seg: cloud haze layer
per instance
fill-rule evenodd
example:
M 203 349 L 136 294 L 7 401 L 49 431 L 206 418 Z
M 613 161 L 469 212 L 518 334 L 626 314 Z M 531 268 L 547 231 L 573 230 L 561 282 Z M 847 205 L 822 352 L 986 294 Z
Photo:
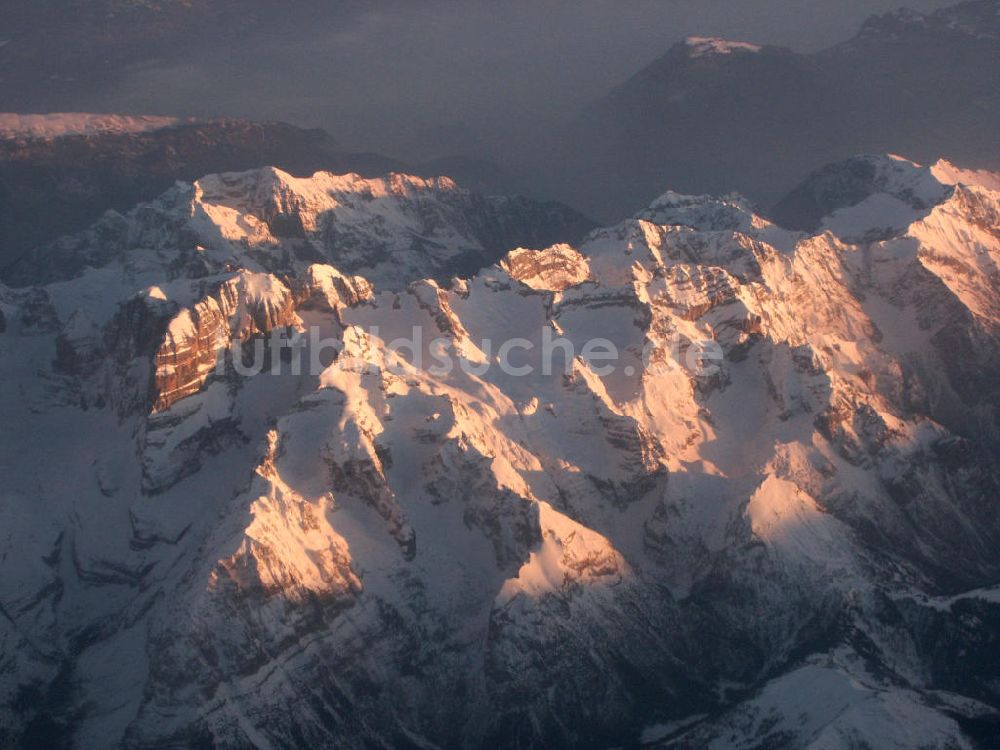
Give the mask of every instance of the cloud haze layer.
M 229 115 L 283 120 L 329 128 L 350 147 L 388 151 L 408 158 L 436 148 L 435 139 L 460 151 L 505 144 L 540 123 L 566 119 L 688 35 L 712 35 L 787 46 L 800 51 L 815 50 L 849 37 L 867 16 L 897 7 L 900 0 L 853 0 L 835 3 L 797 0 L 609 0 L 485 1 L 430 0 L 426 2 L 334 3 L 284 19 L 266 19 L 254 27 L 205 36 L 195 44 L 162 45 L 151 58 L 133 61 L 98 91 L 76 90 L 65 97 L 67 104 L 120 111 L 191 115 Z M 948 4 L 939 0 L 919 0 L 909 5 L 923 11 Z

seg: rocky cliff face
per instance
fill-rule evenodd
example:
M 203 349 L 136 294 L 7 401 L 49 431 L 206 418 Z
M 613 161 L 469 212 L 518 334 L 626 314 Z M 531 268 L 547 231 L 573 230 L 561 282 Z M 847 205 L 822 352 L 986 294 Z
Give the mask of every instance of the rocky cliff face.
M 526 746 L 799 747 L 809 746 L 986 747 L 1000 707 L 995 670 L 1000 479 L 997 469 L 999 194 L 987 176 L 876 159 L 880 175 L 834 199 L 814 234 L 781 230 L 740 199 L 666 194 L 629 221 L 593 232 L 577 245 L 530 243 L 544 209 L 467 195 L 443 180 L 319 175 L 303 181 L 273 170 L 208 177 L 49 248 L 29 272 L 48 283 L 0 291 L 5 418 L 0 506 L 0 738 L 27 746 L 516 747 Z M 256 375 L 240 374 L 256 346 L 275 348 L 276 336 L 296 339 Z M 449 279 L 471 257 L 487 266 L 463 279 Z M 312 330 L 336 345 L 336 357 L 321 358 Z M 425 335 L 408 349 L 391 345 L 417 326 Z M 617 358 L 602 357 L 597 339 L 616 347 Z

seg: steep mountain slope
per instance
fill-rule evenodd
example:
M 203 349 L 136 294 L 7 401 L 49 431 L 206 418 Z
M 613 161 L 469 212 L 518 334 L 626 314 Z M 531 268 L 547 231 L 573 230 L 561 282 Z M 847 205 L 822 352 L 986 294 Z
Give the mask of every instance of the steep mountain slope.
M 859 153 L 898 151 L 929 161 L 942 155 L 957 163 L 999 168 L 1000 133 L 1000 38 L 997 0 L 975 0 L 925 15 L 906 10 L 870 18 L 855 38 L 819 53 L 801 54 L 787 49 L 695 37 L 682 42 L 586 110 L 575 122 L 558 132 L 530 161 L 543 160 L 538 179 L 547 180 L 548 191 L 600 218 L 617 218 L 652 198 L 665 182 L 685 191 L 720 193 L 739 190 L 761 205 L 770 205 L 815 167 Z M 555 164 L 570 165 L 570 170 L 552 168 Z
M 665 194 L 633 218 L 570 245 L 512 249 L 533 231 L 536 212 L 515 201 L 477 199 L 440 180 L 323 175 L 301 180 L 275 170 L 207 177 L 56 245 L 18 271 L 37 285 L 0 289 L 1 416 L 19 429 L 0 433 L 0 740 L 31 747 L 401 747 L 656 746 L 985 748 L 998 719 L 1000 485 L 996 367 L 1000 364 L 1000 192 L 955 178 L 958 170 L 885 158 L 870 193 L 845 207 L 896 200 L 917 184 L 927 200 L 902 226 L 865 210 L 851 214 L 851 238 L 786 231 L 755 214 L 743 198 Z M 471 254 L 482 263 L 503 243 L 513 251 L 467 279 L 447 280 L 455 262 Z M 261 373 L 246 374 L 249 363 L 281 347 Z

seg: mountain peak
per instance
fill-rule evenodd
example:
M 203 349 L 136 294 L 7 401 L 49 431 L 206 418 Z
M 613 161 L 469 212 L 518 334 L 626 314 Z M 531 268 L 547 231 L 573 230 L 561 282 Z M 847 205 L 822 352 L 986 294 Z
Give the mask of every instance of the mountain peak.
M 950 189 L 937 179 L 928 168 L 897 155 L 865 154 L 852 157 L 826 166 L 812 174 L 774 207 L 773 216 L 778 223 L 789 228 L 811 230 L 818 229 L 824 218 L 861 204 L 874 195 L 891 196 L 904 216 L 899 223 L 904 225 L 914 212 L 924 211 L 942 200 Z
M 752 205 L 742 196 L 736 193 L 718 197 L 703 195 L 688 195 L 669 190 L 657 198 L 645 209 L 636 214 L 635 218 L 663 225 L 676 225 L 693 227 L 704 231 L 737 230 L 752 224 L 756 218 Z
M 940 159 L 929 168 L 931 173 L 940 183 L 948 185 L 962 185 L 982 187 L 993 191 L 1000 192 L 1000 173 L 979 169 L 969 169 L 960 167 L 944 159 Z
M 760 52 L 762 47 L 748 42 L 728 40 L 716 37 L 688 36 L 683 43 L 687 47 L 689 56 L 693 58 L 723 55 L 754 53 Z
M 326 261 L 349 273 L 364 271 L 381 288 L 403 288 L 411 280 L 428 276 L 442 278 L 471 273 L 495 262 L 512 247 L 545 247 L 555 242 L 576 241 L 594 224 L 562 204 L 540 203 L 522 197 L 484 196 L 461 189 L 448 177 L 427 178 L 398 173 L 375 178 L 321 171 L 301 178 L 273 166 L 246 171 L 211 174 L 190 183 L 180 182 L 156 200 L 141 205 L 124 215 L 110 212 L 85 232 L 42 247 L 9 269 L 10 278 L 23 285 L 75 276 L 85 264 L 99 268 L 148 248 L 180 252 L 186 260 L 220 273 L 230 266 L 261 267 L 280 276 L 294 266 Z M 169 233 L 177 225 L 188 227 L 183 237 Z
M 867 155 L 856 156 L 827 166 L 815 172 L 777 204 L 771 215 L 781 226 L 812 231 L 826 227 L 845 239 L 897 234 L 948 198 L 959 185 L 996 191 L 1000 186 L 1000 175 L 984 170 L 967 170 L 942 159 L 931 166 L 925 166 L 897 155 Z

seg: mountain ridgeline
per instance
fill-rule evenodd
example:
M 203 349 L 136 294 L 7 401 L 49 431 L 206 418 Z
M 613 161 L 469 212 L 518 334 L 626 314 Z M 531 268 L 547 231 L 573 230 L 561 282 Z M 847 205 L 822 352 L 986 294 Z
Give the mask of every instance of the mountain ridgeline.
M 229 119 L 215 120 L 103 117 L 70 113 L 39 116 L 0 115 L 0 279 L 8 272 L 10 266 L 40 246 L 85 228 L 108 210 L 130 210 L 138 201 L 153 200 L 179 180 L 189 182 L 206 174 L 278 165 L 290 173 L 306 176 L 321 170 L 377 177 L 393 171 L 435 177 L 446 172 L 466 185 L 486 192 L 509 186 L 509 180 L 492 165 L 460 158 L 411 166 L 378 154 L 347 152 L 323 130 L 305 129 L 282 123 L 263 123 Z M 546 241 L 575 240 L 594 225 L 576 214 L 566 232 L 546 235 Z M 567 218 L 574 212 L 564 209 Z
M 0 745 L 30 748 L 309 747 L 810 747 L 989 748 L 998 726 L 999 516 L 1000 198 L 998 175 L 868 155 L 829 167 L 798 190 L 791 208 L 808 231 L 787 230 L 760 216 L 743 198 L 664 194 L 633 217 L 570 242 L 540 243 L 555 211 L 520 199 L 475 197 L 443 178 L 317 174 L 302 179 L 273 168 L 206 176 L 40 249 L 17 266 L 17 285 L 0 286 L 0 408 L 7 426 L 0 436 Z M 595 338 L 613 342 L 620 352 L 610 371 L 582 354 L 516 374 L 501 367 L 486 342 L 517 340 L 533 365 L 548 329 L 582 353 Z M 337 359 L 297 370 L 279 357 L 257 375 L 243 371 L 252 344 L 314 330 L 340 345 Z M 433 339 L 469 367 L 440 370 L 419 365 Z M 406 357 L 390 345 L 415 326 L 428 334 Z M 722 354 L 708 370 L 687 354 L 708 342 Z
M 346 149 L 323 130 L 245 120 L 84 113 L 0 114 L 0 553 L 0 747 L 30 750 L 548 748 L 686 750 L 995 750 L 1000 732 L 1000 29 L 1000 0 L 974 0 L 933 12 L 898 11 L 870 18 L 852 39 L 815 53 L 704 36 L 689 37 L 565 123 L 526 119 L 504 151 L 461 124 L 442 126 L 405 111 L 414 163 Z M 149 2 L 145 0 L 0 1 L 0 95 L 10 109 L 85 108 L 126 79 L 200 81 L 198 70 L 238 70 L 261 50 L 318 54 L 347 20 L 399 20 L 326 0 Z

